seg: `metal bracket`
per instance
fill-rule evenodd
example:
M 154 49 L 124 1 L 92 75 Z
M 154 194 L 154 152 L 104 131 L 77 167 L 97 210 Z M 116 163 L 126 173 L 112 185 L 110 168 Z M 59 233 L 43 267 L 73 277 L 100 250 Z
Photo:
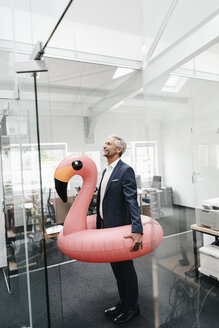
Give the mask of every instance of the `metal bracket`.
M 29 60 L 31 61 L 23 62 L 19 62 L 15 63 L 15 69 L 16 73 L 31 73 L 40 72 L 44 72 L 48 71 L 47 66 L 47 64 L 45 60 Z
M 30 60 L 40 60 L 41 56 L 42 58 L 43 52 L 42 47 L 42 43 L 41 41 L 37 41 L 37 43 L 35 45 L 33 50 L 32 51 L 31 55 L 29 57 Z
M 48 71 L 47 66 L 47 62 L 44 60 L 40 60 L 43 54 L 42 46 L 42 42 L 38 41 L 35 46 L 29 58 L 31 59 L 29 61 L 21 62 L 16 62 L 15 65 L 15 69 L 16 73 L 29 73 L 44 72 Z

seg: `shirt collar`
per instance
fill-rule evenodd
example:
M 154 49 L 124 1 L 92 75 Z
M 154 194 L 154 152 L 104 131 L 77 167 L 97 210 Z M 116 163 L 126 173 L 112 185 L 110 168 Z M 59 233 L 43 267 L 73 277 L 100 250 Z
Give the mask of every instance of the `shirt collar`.
M 118 159 L 111 163 L 112 164 L 107 164 L 107 168 L 110 167 L 112 167 L 114 169 L 118 162 L 119 162 L 120 158 L 118 158 Z

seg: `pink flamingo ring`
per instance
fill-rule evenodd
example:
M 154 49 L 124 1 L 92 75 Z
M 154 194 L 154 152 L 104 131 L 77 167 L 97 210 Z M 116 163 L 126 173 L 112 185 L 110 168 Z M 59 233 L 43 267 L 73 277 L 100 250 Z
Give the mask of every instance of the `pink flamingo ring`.
M 133 242 L 131 238 L 123 238 L 131 233 L 131 224 L 112 228 L 96 229 L 96 215 L 87 216 L 87 211 L 95 190 L 97 179 L 97 169 L 93 160 L 86 156 L 80 155 L 71 155 L 60 162 L 55 172 L 55 186 L 58 194 L 63 201 L 67 202 L 67 185 L 72 176 L 79 175 L 83 178 L 83 184 L 79 194 L 76 198 L 66 217 L 62 231 L 58 234 L 58 246 L 64 254 L 71 258 L 86 262 L 112 262 L 128 260 L 142 256 L 151 252 L 161 243 L 163 236 L 163 231 L 158 222 L 151 218 L 146 216 L 141 216 L 143 227 L 143 248 L 134 253 L 130 251 Z

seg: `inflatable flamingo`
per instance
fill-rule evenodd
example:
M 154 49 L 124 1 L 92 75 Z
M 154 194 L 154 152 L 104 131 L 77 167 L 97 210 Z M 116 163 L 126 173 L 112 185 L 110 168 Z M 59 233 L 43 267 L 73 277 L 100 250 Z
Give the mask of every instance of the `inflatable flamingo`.
M 131 238 L 123 238 L 131 233 L 131 225 L 121 226 L 112 228 L 96 229 L 96 215 L 87 216 L 87 211 L 95 189 L 97 180 L 97 171 L 95 163 L 91 159 L 86 156 L 79 155 L 79 156 L 71 155 L 63 160 L 58 166 L 55 172 L 55 187 L 61 199 L 65 202 L 67 201 L 67 184 L 73 175 L 80 175 L 83 179 L 83 184 L 80 192 L 69 211 L 65 220 L 63 230 L 59 233 L 58 240 L 58 246 L 62 252 L 71 258 L 87 262 L 111 262 L 127 260 L 139 257 L 151 252 L 161 243 L 163 235 L 163 231 L 160 225 L 154 219 L 145 216 L 141 216 L 143 227 L 143 248 L 134 253 L 130 251 L 133 241 Z

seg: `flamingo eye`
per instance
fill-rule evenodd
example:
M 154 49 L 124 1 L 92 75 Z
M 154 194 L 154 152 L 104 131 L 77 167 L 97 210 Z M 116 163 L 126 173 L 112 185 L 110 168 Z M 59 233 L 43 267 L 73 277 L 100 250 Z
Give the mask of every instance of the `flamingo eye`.
M 80 170 L 83 166 L 82 162 L 78 160 L 77 160 L 73 162 L 72 161 L 72 166 L 74 170 Z

